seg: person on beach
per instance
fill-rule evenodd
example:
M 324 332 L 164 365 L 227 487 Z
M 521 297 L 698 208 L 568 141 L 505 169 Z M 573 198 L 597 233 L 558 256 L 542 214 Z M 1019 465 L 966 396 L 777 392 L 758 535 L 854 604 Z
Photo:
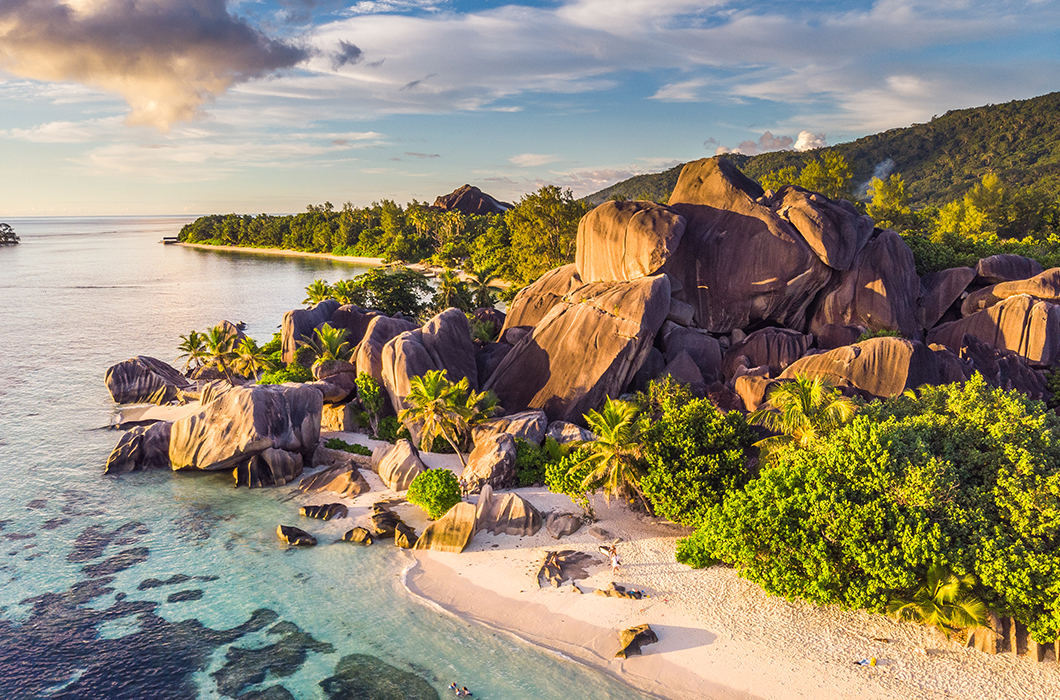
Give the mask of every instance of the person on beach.
M 448 686 L 448 690 L 455 691 L 453 692 L 457 692 L 460 690 L 455 682 L 453 682 Z
M 621 563 L 617 553 L 617 549 L 613 544 L 609 552 L 610 558 L 611 570 L 611 574 L 614 575 L 618 573 L 618 568 Z
M 465 686 L 461 688 L 464 697 L 470 697 L 473 695 L 471 691 Z

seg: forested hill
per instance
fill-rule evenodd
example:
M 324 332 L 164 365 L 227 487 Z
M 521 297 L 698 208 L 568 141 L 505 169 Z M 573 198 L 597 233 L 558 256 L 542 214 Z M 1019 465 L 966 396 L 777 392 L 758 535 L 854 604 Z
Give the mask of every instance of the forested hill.
M 1054 195 L 1060 190 L 1060 91 L 1035 98 L 949 112 L 926 123 L 891 130 L 825 149 L 840 153 L 853 168 L 855 183 L 867 183 L 879 165 L 890 159 L 894 162 L 894 171 L 902 174 L 910 201 L 914 206 L 939 205 L 959 198 L 988 172 L 996 173 L 1005 184 L 1022 186 Z M 634 177 L 588 196 L 588 203 L 597 204 L 617 195 L 632 199 L 666 200 L 675 185 L 682 165 L 664 172 Z M 787 166 L 801 167 L 809 160 L 819 156 L 820 151 L 779 151 L 754 156 L 732 155 L 727 156 L 749 176 L 757 179 L 766 174 Z

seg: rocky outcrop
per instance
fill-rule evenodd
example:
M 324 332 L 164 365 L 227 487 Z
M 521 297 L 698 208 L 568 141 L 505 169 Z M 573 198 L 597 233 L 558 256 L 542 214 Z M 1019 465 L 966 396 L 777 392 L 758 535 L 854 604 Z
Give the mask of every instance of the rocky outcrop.
M 922 343 L 893 337 L 878 337 L 857 344 L 802 358 L 791 365 L 780 375 L 780 379 L 792 379 L 799 374 L 812 378 L 820 376 L 828 379 L 834 386 L 852 388 L 864 395 L 883 398 L 897 396 L 906 390 L 925 384 L 939 384 L 938 364 L 932 351 Z M 751 411 L 751 403 L 741 390 L 737 379 L 737 390 Z
M 510 351 L 484 388 L 495 391 L 503 407 L 512 412 L 539 407 L 553 420 L 581 420 L 584 413 L 600 405 L 606 396 L 618 396 L 629 383 L 650 349 L 656 333 L 668 314 L 671 284 L 665 274 L 627 282 L 590 284 L 573 291 L 568 299 L 557 304 L 535 327 L 533 333 Z
M 163 421 L 147 426 L 137 426 L 125 432 L 108 458 L 104 472 L 106 474 L 120 474 L 153 469 L 165 469 L 170 467 L 169 454 L 169 446 L 172 423 Z
M 897 233 L 888 229 L 879 232 L 863 250 L 851 269 L 840 274 L 825 291 L 810 325 L 811 332 L 816 333 L 826 324 L 847 325 L 860 325 L 870 330 L 895 330 L 910 338 L 920 329 L 916 315 L 920 284 L 916 271 L 912 252 Z
M 419 457 L 418 452 L 409 440 L 398 440 L 394 447 L 390 449 L 378 464 L 378 474 L 387 487 L 395 491 L 406 491 L 414 478 L 427 469 Z
M 280 540 L 289 545 L 294 546 L 313 546 L 317 544 L 316 538 L 298 527 L 279 525 L 277 529 L 277 534 Z
M 506 337 L 509 329 L 523 328 L 529 330 L 535 326 L 559 303 L 571 292 L 583 285 L 575 264 L 570 264 L 547 272 L 534 282 L 520 290 L 508 308 L 502 333 L 502 339 L 514 345 L 515 341 Z
M 325 404 L 322 411 L 321 428 L 322 432 L 355 432 L 361 425 L 358 416 L 357 404 L 353 403 L 333 404 Z
M 627 658 L 631 655 L 642 655 L 641 647 L 649 644 L 658 643 L 658 637 L 648 624 L 643 624 L 621 631 L 619 635 L 620 650 L 615 654 L 615 658 Z
M 979 341 L 973 336 L 965 335 L 959 357 L 966 362 L 965 378 L 970 377 L 972 372 L 980 372 L 989 383 L 1006 390 L 1015 389 L 1034 399 L 1045 399 L 1047 395 L 1047 385 L 1044 371 L 1030 368 L 1018 355 L 1011 351 L 997 349 Z M 948 377 L 942 377 L 942 382 L 951 381 Z
M 137 356 L 110 367 L 105 373 L 105 383 L 112 398 L 116 403 L 146 403 L 163 404 L 178 398 L 180 390 L 189 388 L 191 384 L 179 371 L 163 361 L 147 356 Z
M 362 340 L 372 319 L 382 315 L 379 311 L 366 311 L 355 305 L 348 304 L 338 307 L 327 322 L 332 328 L 346 330 L 346 339 L 352 347 L 356 347 Z
M 330 321 L 333 314 L 340 306 L 337 301 L 329 299 L 320 302 L 307 309 L 298 309 L 286 312 L 283 317 L 281 325 L 282 358 L 285 363 L 289 363 L 293 361 L 299 342 L 312 337 L 315 328 Z
M 308 462 L 318 444 L 322 406 L 322 394 L 313 388 L 297 385 L 235 387 L 205 406 L 200 413 L 175 421 L 172 425 L 168 456 L 173 470 L 190 469 L 210 471 L 234 469 L 237 485 L 274 485 L 286 483 L 300 474 L 304 459 Z
M 767 392 L 773 381 L 767 376 L 743 375 L 734 379 L 734 391 L 739 397 L 747 411 L 754 411 L 761 407 L 765 402 Z
M 373 536 L 366 528 L 358 526 L 346 532 L 340 540 L 360 544 L 367 546 L 373 544 L 374 540 Z
M 595 208 L 582 218 L 578 228 L 575 265 L 583 282 L 628 281 L 657 274 L 674 253 L 685 230 L 685 220 L 666 206 L 644 201 L 609 201 Z
M 579 516 L 569 513 L 550 513 L 546 520 L 545 526 L 547 531 L 552 538 L 557 540 L 574 533 L 582 526 L 582 520 Z
M 749 334 L 743 341 L 734 344 L 725 352 L 723 364 L 724 375 L 728 378 L 734 377 L 738 366 L 754 367 L 767 366 L 772 375 L 778 375 L 791 364 L 803 356 L 810 348 L 814 340 L 813 336 L 788 329 L 768 327 Z
M 1060 348 L 1060 306 L 1025 295 L 1011 297 L 995 305 L 959 320 L 940 325 L 928 332 L 928 342 L 942 344 L 958 353 L 963 344 L 965 336 L 975 336 L 978 340 L 998 349 L 1013 351 L 1032 365 L 1046 366 L 1053 363 Z
M 921 280 L 921 290 L 917 308 L 917 321 L 921 328 L 930 329 L 939 322 L 947 311 L 967 288 L 976 275 L 972 268 L 960 267 L 944 270 L 926 275 Z
M 507 433 L 501 432 L 481 436 L 470 455 L 461 477 L 466 484 L 467 492 L 471 494 L 478 493 L 486 485 L 499 489 L 510 487 L 516 474 L 515 465 L 517 450 L 514 438 Z
M 1026 295 L 1038 300 L 1054 303 L 1060 303 L 1060 268 L 1051 268 L 1031 278 L 999 283 L 971 293 L 964 300 L 961 307 L 961 314 L 966 317 L 995 305 L 1000 302 L 1017 295 Z
M 819 328 L 816 334 L 817 346 L 820 350 L 829 350 L 856 343 L 866 329 L 860 326 L 851 325 L 826 324 Z
M 384 345 L 382 360 L 383 383 L 390 397 L 393 408 L 398 413 L 405 407 L 404 399 L 410 391 L 410 379 L 433 370 L 445 370 L 451 383 L 467 378 L 472 389 L 478 389 L 478 373 L 475 361 L 475 348 L 471 340 L 467 318 L 463 312 L 454 308 L 449 308 L 428 321 L 421 329 L 403 333 Z
M 481 191 L 478 187 L 466 184 L 447 195 L 437 197 L 433 206 L 444 211 L 458 211 L 466 215 L 476 215 L 501 214 L 512 208 L 511 204 L 499 201 L 490 195 Z
M 704 385 L 705 383 L 703 375 L 699 368 L 688 353 L 689 352 L 683 351 L 673 359 L 667 363 L 659 377 L 668 376 L 680 384 L 697 385 Z
M 476 508 L 476 529 L 480 531 L 484 530 L 496 534 L 503 534 L 522 537 L 537 534 L 543 523 L 542 515 L 534 506 L 517 494 L 509 492 L 498 496 L 494 494 L 490 486 L 486 485 L 482 489 Z
M 465 502 L 461 502 L 452 507 L 444 516 L 427 527 L 421 535 L 413 548 L 417 550 L 428 550 L 458 553 L 464 551 L 476 533 L 477 513 L 475 505 Z
M 485 385 L 504 359 L 513 346 L 505 342 L 497 342 L 487 344 L 476 352 L 475 360 L 478 374 L 479 384 L 481 386 Z
M 418 537 L 413 529 L 403 522 L 399 522 L 395 528 L 394 539 L 394 543 L 396 547 L 404 549 L 412 549 L 418 541 Z
M 999 254 L 979 260 L 975 268 L 976 276 L 973 283 L 979 285 L 990 285 L 1008 281 L 1028 279 L 1041 273 L 1043 269 L 1037 261 L 1022 256 L 1011 254 Z
M 721 347 L 717 339 L 701 331 L 680 326 L 670 321 L 666 321 L 660 330 L 657 344 L 661 345 L 666 363 L 671 365 L 680 354 L 686 354 L 698 369 L 702 381 L 712 381 L 721 375 L 722 359 Z
M 546 432 L 546 438 L 551 438 L 555 440 L 560 444 L 564 444 L 572 442 L 587 442 L 595 439 L 595 436 L 588 430 L 570 422 L 562 421 L 555 421 L 550 423 Z
M 359 470 L 350 466 L 340 464 L 303 477 L 299 483 L 298 490 L 304 493 L 318 493 L 327 491 L 344 498 L 353 498 L 370 490 L 370 486 L 361 474 Z
M 779 189 L 771 200 L 771 207 L 794 226 L 821 261 L 833 269 L 841 271 L 849 270 L 853 266 L 858 254 L 868 242 L 874 230 L 872 218 L 858 213 L 852 204 L 845 200 L 836 201 L 791 184 Z
M 494 418 L 478 424 L 472 430 L 473 441 L 476 445 L 490 436 L 500 433 L 506 433 L 515 438 L 522 439 L 537 445 L 542 445 L 549 424 L 548 419 L 544 412 L 539 410 L 530 410 L 506 416 Z
M 304 516 L 325 521 L 344 518 L 348 516 L 348 508 L 344 504 L 336 503 L 311 505 L 303 506 L 300 510 L 300 514 Z
M 415 330 L 416 326 L 413 322 L 403 319 L 381 316 L 374 316 L 369 323 L 364 336 L 357 348 L 355 359 L 357 374 L 366 373 L 373 377 L 381 386 L 383 382 L 382 357 L 384 348 L 386 344 L 404 332 Z
M 695 325 L 713 333 L 727 333 L 735 329 L 746 328 L 756 322 L 769 322 L 796 328 L 804 327 L 807 309 L 817 293 L 831 280 L 832 272 L 790 222 L 758 200 L 764 191 L 725 159 L 703 159 L 685 165 L 669 202 L 670 207 L 686 220 L 686 229 L 677 250 L 663 268 L 681 283 L 674 297 L 695 307 Z

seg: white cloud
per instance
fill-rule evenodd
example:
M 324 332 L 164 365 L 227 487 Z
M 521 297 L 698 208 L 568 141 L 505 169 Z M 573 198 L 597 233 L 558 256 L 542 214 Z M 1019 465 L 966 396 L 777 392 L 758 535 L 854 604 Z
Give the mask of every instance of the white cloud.
M 796 151 L 805 151 L 827 147 L 826 133 L 812 133 L 808 131 L 801 131 L 798 136 L 793 147 Z
M 520 167 L 535 167 L 553 163 L 561 159 L 557 155 L 545 154 L 524 153 L 510 157 L 508 161 Z

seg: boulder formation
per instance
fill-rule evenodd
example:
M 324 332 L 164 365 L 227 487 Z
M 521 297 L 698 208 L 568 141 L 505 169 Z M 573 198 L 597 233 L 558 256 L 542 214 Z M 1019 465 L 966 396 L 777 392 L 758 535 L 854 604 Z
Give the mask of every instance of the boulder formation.
M 370 491 L 370 487 L 358 469 L 343 465 L 339 465 L 321 470 L 311 475 L 304 476 L 298 484 L 299 491 L 306 493 L 318 493 L 327 491 L 343 498 L 353 498 L 359 495 Z
M 192 384 L 183 374 L 165 362 L 149 356 L 137 356 L 110 367 L 105 373 L 105 383 L 112 398 L 116 403 L 146 403 L 163 404 L 177 399 L 181 390 L 189 388 Z
M 542 410 L 530 410 L 501 417 L 493 418 L 478 424 L 472 430 L 472 441 L 477 445 L 489 436 L 500 433 L 506 433 L 515 439 L 522 439 L 537 445 L 542 445 L 549 424 L 547 416 Z
M 917 320 L 921 328 L 929 329 L 936 325 L 965 291 L 976 275 L 974 268 L 958 267 L 944 270 L 921 277 L 921 289 L 917 307 Z
M 517 448 L 513 436 L 504 432 L 494 432 L 479 436 L 465 466 L 461 477 L 465 483 L 468 494 L 478 493 L 486 486 L 501 489 L 509 487 L 514 481 L 516 474 L 516 462 Z
M 293 362 L 298 343 L 312 337 L 314 329 L 328 322 L 340 305 L 337 301 L 328 298 L 307 309 L 298 309 L 286 312 L 283 316 L 281 326 L 282 358 L 285 363 Z
M 569 264 L 544 273 L 539 279 L 520 290 L 508 308 L 503 328 L 501 332 L 501 339 L 515 346 L 517 341 L 508 338 L 507 334 L 510 329 L 524 329 L 528 331 L 534 327 L 547 315 L 550 310 L 566 298 L 569 293 L 583 285 L 576 264 Z
M 975 336 L 978 340 L 998 349 L 1011 351 L 1021 356 L 1032 366 L 1048 366 L 1054 362 L 1060 349 L 1060 305 L 1038 300 L 1025 294 L 1010 297 L 990 307 L 959 320 L 937 326 L 929 332 L 927 338 L 929 343 L 938 343 L 958 352 L 963 344 L 965 335 Z
M 170 468 L 169 453 L 168 455 L 172 422 L 163 421 L 146 426 L 136 426 L 124 433 L 108 458 L 104 472 L 106 474 L 121 474 L 137 471 Z
M 371 319 L 359 344 L 355 356 L 355 362 L 357 373 L 366 373 L 373 377 L 379 384 L 383 385 L 383 350 L 387 343 L 407 331 L 415 330 L 416 325 L 405 319 L 382 316 L 376 316 Z
M 1026 279 L 998 283 L 971 293 L 965 298 L 961 306 L 961 314 L 966 317 L 995 305 L 1013 296 L 1026 295 L 1037 300 L 1060 303 L 1060 268 L 1052 268 L 1034 276 Z
M 483 487 L 480 497 L 476 506 L 476 528 L 496 534 L 502 534 L 522 537 L 534 535 L 541 529 L 543 522 L 542 514 L 528 501 L 515 493 L 508 492 L 499 496 L 494 494 L 492 488 L 488 485 Z
M 238 485 L 275 485 L 287 483 L 300 474 L 304 462 L 308 462 L 317 447 L 323 401 L 320 392 L 310 387 L 295 385 L 234 387 L 205 406 L 200 413 L 175 421 L 172 425 L 169 446 L 169 460 L 174 470 L 191 469 L 209 471 L 233 469 Z
M 932 351 L 922 343 L 893 337 L 878 337 L 823 353 L 803 358 L 793 363 L 780 375 L 780 379 L 792 379 L 798 374 L 812 378 L 820 376 L 827 378 L 834 386 L 852 388 L 865 395 L 880 398 L 893 397 L 923 384 L 939 384 L 938 363 Z
M 575 264 L 583 283 L 628 281 L 657 274 L 675 252 L 685 229 L 685 220 L 668 207 L 650 202 L 626 201 L 621 202 L 609 201 L 597 207 L 583 217 L 578 228 Z
M 999 254 L 979 260 L 975 268 L 976 275 L 974 282 L 980 285 L 990 285 L 1010 281 L 1028 279 L 1041 273 L 1043 269 L 1037 261 L 1022 256 L 1011 254 Z
M 473 503 L 461 502 L 452 507 L 445 515 L 427 527 L 420 536 L 413 549 L 420 550 L 428 550 L 459 553 L 465 550 L 477 531 L 476 507 Z
M 410 379 L 433 370 L 445 370 L 451 383 L 467 378 L 472 389 L 478 390 L 478 373 L 475 361 L 475 348 L 470 338 L 470 330 L 466 315 L 458 309 L 449 308 L 429 320 L 421 329 L 405 332 L 388 342 L 383 348 L 382 361 L 382 379 L 396 413 L 406 408 L 404 400 L 410 391 Z
M 291 546 L 313 546 L 317 544 L 317 539 L 305 531 L 299 528 L 291 526 L 279 525 L 277 529 L 277 535 L 281 541 Z
M 859 253 L 868 242 L 874 231 L 874 224 L 870 217 L 859 214 L 853 205 L 845 200 L 836 201 L 793 185 L 781 187 L 771 199 L 771 208 L 791 223 L 823 263 L 838 271 L 845 271 L 852 268 Z
M 407 490 L 413 479 L 428 468 L 422 462 L 416 449 L 410 441 L 402 439 L 395 444 L 378 463 L 378 474 L 387 487 L 394 491 L 403 491 Z
M 752 333 L 743 340 L 730 346 L 725 353 L 723 363 L 723 372 L 726 378 L 735 378 L 737 367 L 742 366 L 749 368 L 767 366 L 771 375 L 777 376 L 809 350 L 814 341 L 814 336 L 789 329 L 767 327 Z

